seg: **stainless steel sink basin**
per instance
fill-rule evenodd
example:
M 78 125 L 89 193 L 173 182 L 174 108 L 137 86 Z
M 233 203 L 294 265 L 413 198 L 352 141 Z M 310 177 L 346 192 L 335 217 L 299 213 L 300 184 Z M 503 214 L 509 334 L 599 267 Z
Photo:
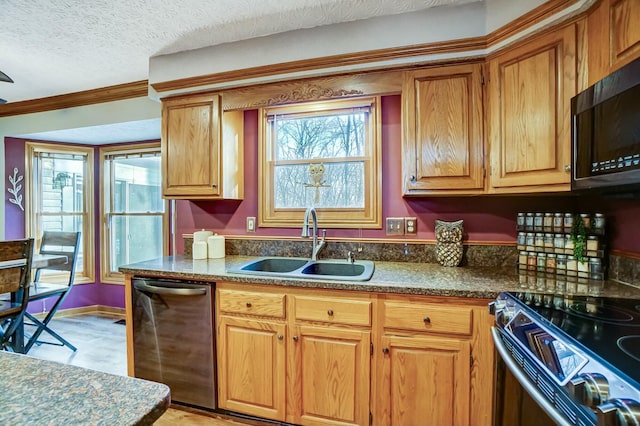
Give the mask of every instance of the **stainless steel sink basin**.
M 263 257 L 246 263 L 237 268 L 229 269 L 228 272 L 252 275 L 265 276 L 274 276 L 290 278 L 307 279 L 322 279 L 352 281 L 366 281 L 370 279 L 374 271 L 374 262 L 363 260 L 352 262 L 348 262 L 347 260 L 331 259 L 312 261 L 306 258 L 278 257 Z
M 300 268 L 308 263 L 308 259 L 296 258 L 275 257 L 271 258 L 263 258 L 256 261 L 253 261 L 243 266 L 240 270 L 247 271 L 258 272 L 281 273 L 288 273 Z

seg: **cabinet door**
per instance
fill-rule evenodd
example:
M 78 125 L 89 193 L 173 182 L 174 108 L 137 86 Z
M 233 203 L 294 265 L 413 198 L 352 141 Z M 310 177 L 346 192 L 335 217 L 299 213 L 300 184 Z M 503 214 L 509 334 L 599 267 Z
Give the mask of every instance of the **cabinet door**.
M 404 195 L 414 195 L 437 193 L 481 193 L 484 188 L 482 103 L 482 64 L 466 64 L 465 65 L 441 67 L 408 72 L 404 74 L 403 89 L 403 139 L 404 161 Z
M 285 421 L 285 382 L 286 378 L 285 363 L 285 325 L 278 323 L 220 316 L 218 324 L 218 400 L 220 408 L 275 420 Z
M 293 422 L 302 425 L 369 425 L 370 355 L 370 332 L 327 327 L 295 326 L 292 338 L 293 343 L 292 360 L 294 369 L 295 403 Z
M 489 136 L 491 164 L 490 177 L 490 192 L 570 191 L 570 100 L 576 93 L 576 46 L 575 25 L 570 25 L 565 28 L 542 35 L 507 51 L 490 60 L 490 69 L 488 86 L 490 110 Z
M 471 389 L 470 368 L 470 341 L 428 336 L 399 337 L 393 336 L 382 336 L 383 364 L 383 377 L 381 393 L 389 396 L 379 400 L 383 405 L 383 424 L 398 426 L 405 425 L 409 426 L 421 424 L 427 425 L 468 425 L 470 417 L 470 395 Z
M 588 86 L 592 85 L 612 72 L 640 56 L 640 8 L 637 0 L 602 0 L 594 9 L 587 19 L 588 61 Z
M 215 94 L 172 99 L 163 101 L 162 115 L 162 135 L 161 146 L 163 173 L 163 195 L 167 197 L 182 198 L 215 197 L 220 195 L 221 184 L 220 180 L 221 102 L 220 96 Z

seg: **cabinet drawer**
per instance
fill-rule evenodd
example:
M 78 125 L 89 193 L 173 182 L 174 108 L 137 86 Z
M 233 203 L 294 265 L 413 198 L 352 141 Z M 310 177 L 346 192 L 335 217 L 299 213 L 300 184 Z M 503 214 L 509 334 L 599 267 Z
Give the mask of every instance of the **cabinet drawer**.
M 363 326 L 371 326 L 371 301 L 365 300 L 339 300 L 328 298 L 307 297 L 301 296 L 295 296 L 295 310 L 294 314 L 296 320 L 317 321 L 332 323 Z
M 220 313 L 228 313 L 243 314 L 281 318 L 285 318 L 285 295 L 278 293 L 267 293 L 219 289 L 218 293 Z
M 403 303 L 386 301 L 384 304 L 384 328 L 390 328 L 433 332 L 451 334 L 457 334 L 470 335 L 472 332 L 472 309 L 467 307 L 442 305 L 438 304 L 420 303 Z

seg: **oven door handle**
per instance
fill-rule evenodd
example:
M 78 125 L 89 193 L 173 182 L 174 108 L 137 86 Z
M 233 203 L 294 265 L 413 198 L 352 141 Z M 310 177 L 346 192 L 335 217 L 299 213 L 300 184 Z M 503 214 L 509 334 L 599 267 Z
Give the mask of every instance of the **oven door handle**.
M 504 362 L 523 388 L 549 416 L 559 425 L 574 426 L 564 416 L 560 414 L 558 410 L 547 400 L 512 357 L 509 352 L 500 336 L 500 332 L 496 327 L 492 327 L 491 331 L 496 349 Z

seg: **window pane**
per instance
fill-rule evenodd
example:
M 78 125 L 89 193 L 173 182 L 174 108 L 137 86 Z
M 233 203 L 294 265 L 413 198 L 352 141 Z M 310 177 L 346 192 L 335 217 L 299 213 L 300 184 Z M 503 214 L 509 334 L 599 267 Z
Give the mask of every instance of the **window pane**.
M 162 231 L 162 216 L 158 215 L 152 216 L 113 216 L 111 223 L 111 258 L 110 267 L 112 272 L 117 271 L 120 265 L 137 262 L 154 258 L 158 258 L 163 256 Z
M 318 187 L 312 186 L 306 182 L 311 182 L 309 174 L 309 164 L 275 166 L 275 186 L 274 191 L 276 208 L 303 208 L 313 205 L 317 207 L 350 208 L 363 208 L 365 196 L 364 177 L 364 162 L 342 162 L 338 163 L 325 163 L 323 185 Z M 318 193 L 318 203 L 315 199 L 316 189 Z
M 83 212 L 83 193 L 84 189 L 83 184 L 84 160 L 80 159 L 69 159 L 43 158 L 40 162 L 42 173 L 41 192 L 42 212 Z
M 114 187 L 113 212 L 161 212 L 165 209 L 161 194 L 160 163 L 160 157 L 146 158 L 125 158 L 112 160 L 114 163 Z
M 82 232 L 83 228 L 83 219 L 81 215 L 43 215 L 40 219 L 41 226 L 43 231 Z M 81 236 L 81 241 L 79 245 L 79 249 L 76 262 L 76 272 L 83 272 L 84 258 L 83 252 L 82 235 Z M 51 273 L 58 273 L 54 271 Z
M 365 155 L 365 125 L 367 113 L 363 111 L 307 117 L 288 117 L 282 118 L 276 117 L 274 121 L 277 133 L 276 160 L 293 160 L 317 158 L 360 157 Z

